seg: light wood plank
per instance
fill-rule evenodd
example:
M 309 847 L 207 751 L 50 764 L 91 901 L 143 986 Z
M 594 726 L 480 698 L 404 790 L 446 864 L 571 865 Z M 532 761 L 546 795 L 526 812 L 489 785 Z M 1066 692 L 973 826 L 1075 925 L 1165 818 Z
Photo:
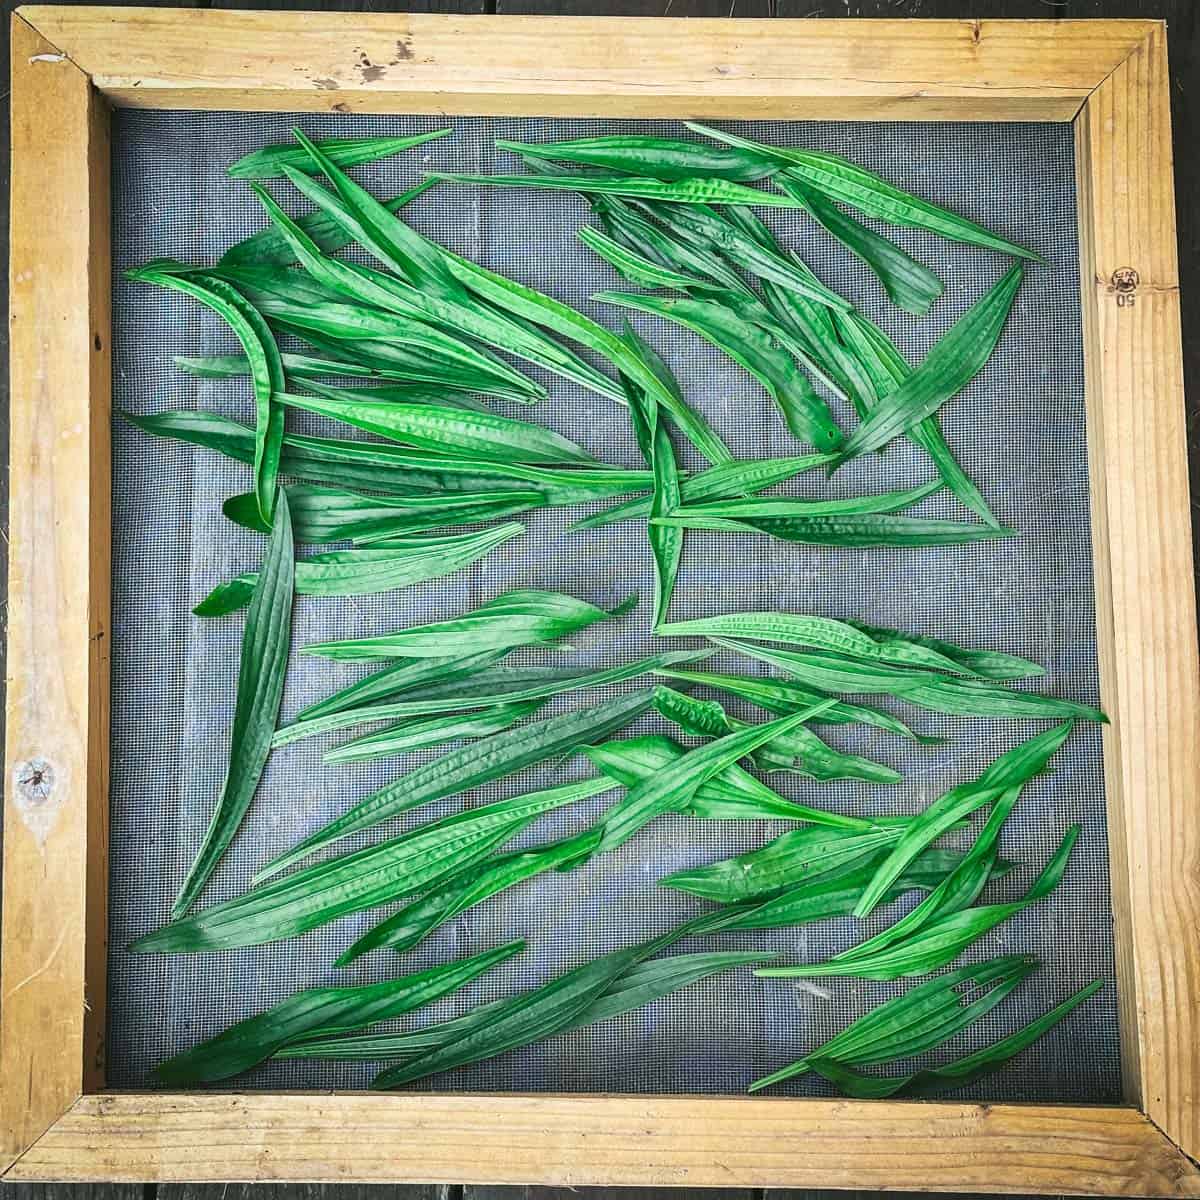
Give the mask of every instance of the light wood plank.
M 1147 22 L 785 21 L 383 14 L 357 14 L 351 29 L 337 14 L 131 9 L 118 23 L 102 8 L 28 6 L 19 11 L 93 77 L 97 87 L 120 104 L 150 107 L 565 115 L 988 120 L 1070 120 L 1090 92 L 1146 34 Z
M 163 1095 L 127 1093 L 85 1096 L 13 1167 L 9 1179 L 222 1180 L 553 1184 L 559 1186 L 823 1187 L 1163 1196 L 1200 1196 L 1200 1172 L 1134 1109 L 711 1097 L 208 1093 Z
M 1112 882 L 1123 1012 L 1126 1082 L 1130 1097 L 1174 1140 L 1192 1155 L 1200 1154 L 1200 886 L 1196 868 L 1200 858 L 1200 669 L 1197 647 L 1165 29 L 1161 27 L 1095 93 L 1080 118 L 1078 133 L 1091 451 L 1098 607 L 1105 706 L 1114 719 L 1107 746 Z
M 109 530 L 109 237 L 107 116 L 83 73 L 17 17 L 12 32 L 11 432 L 11 464 L 3 932 L 3 1002 L 0 1006 L 0 1162 L 20 1152 L 69 1106 L 85 1087 L 100 1083 L 105 994 L 108 704 Z

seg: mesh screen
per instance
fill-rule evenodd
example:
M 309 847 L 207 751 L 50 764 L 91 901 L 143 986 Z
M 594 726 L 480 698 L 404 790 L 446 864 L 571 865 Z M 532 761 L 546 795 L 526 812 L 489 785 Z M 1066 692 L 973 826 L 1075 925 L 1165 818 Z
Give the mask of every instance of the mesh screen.
M 199 842 L 224 775 L 242 617 L 202 621 L 188 611 L 215 583 L 257 563 L 262 541 L 223 519 L 221 500 L 250 486 L 247 468 L 210 452 L 145 437 L 117 419 L 114 430 L 114 597 L 109 1078 L 113 1086 L 147 1085 L 152 1064 L 307 985 L 374 981 L 527 936 L 528 951 L 408 1022 L 418 1024 L 542 981 L 597 954 L 667 929 L 705 906 L 654 883 L 664 873 L 752 849 L 784 831 L 785 825 L 660 819 L 622 849 L 570 874 L 538 877 L 462 916 L 404 959 L 383 951 L 335 971 L 334 956 L 382 914 L 358 914 L 284 944 L 203 956 L 131 956 L 125 945 L 161 922 Z M 1040 251 L 1048 265 L 1031 268 L 999 350 L 978 378 L 944 410 L 947 438 L 1002 520 L 1022 530 L 1018 540 L 918 551 L 817 549 L 716 532 L 688 536 L 673 617 L 773 608 L 854 618 L 1029 656 L 1047 665 L 1046 689 L 1095 703 L 1097 693 L 1071 129 L 1061 125 L 749 123 L 736 128 L 761 140 L 834 150 Z M 170 355 L 231 352 L 237 345 L 220 321 L 188 299 L 121 280 L 120 270 L 159 255 L 206 263 L 265 223 L 255 198 L 222 168 L 242 153 L 288 136 L 291 115 L 124 111 L 115 114 L 115 403 L 136 412 L 196 406 L 251 420 L 248 381 L 200 381 L 178 373 Z M 1098 975 L 1110 986 L 1007 1070 L 960 1093 L 981 1098 L 1113 1102 L 1120 1091 L 1099 735 L 1082 727 L 1023 798 L 1004 833 L 1003 852 L 1023 865 L 988 893 L 1006 899 L 1022 894 L 1071 821 L 1083 832 L 1061 888 L 974 946 L 971 959 L 1022 949 L 1044 959 L 1043 971 L 952 1047 L 959 1053 L 1009 1032 Z M 470 1090 L 740 1092 L 750 1080 L 798 1057 L 904 985 L 828 980 L 818 988 L 733 971 L 640 1011 L 419 1085 Z M 640 523 L 567 535 L 580 509 L 533 513 L 525 536 L 451 578 L 374 598 L 298 600 L 294 644 L 385 630 L 460 613 L 511 587 L 556 588 L 605 604 L 653 586 L 651 560 Z M 624 282 L 575 239 L 587 207 L 573 194 L 442 186 L 409 206 L 407 219 L 438 241 L 615 325 L 617 316 L 588 295 Z M 854 813 L 912 813 L 1039 727 L 1027 722 L 975 721 L 904 712 L 919 729 L 947 740 L 919 747 L 873 730 L 825 727 L 831 742 L 895 765 L 905 782 L 891 787 L 770 777 L 785 795 Z M 205 903 L 242 891 L 255 868 L 427 755 L 340 767 L 320 762 L 334 735 L 277 751 L 242 832 L 208 888 Z M 777 234 L 894 336 L 912 362 L 1002 273 L 1001 257 L 913 231 L 889 232 L 944 279 L 947 295 L 920 322 L 893 309 L 862 265 L 800 214 L 764 209 Z M 798 452 L 767 397 L 749 375 L 694 336 L 656 319 L 634 317 L 739 458 Z M 379 195 L 396 195 L 425 167 L 483 171 L 516 169 L 492 138 L 555 139 L 618 131 L 675 133 L 667 123 L 458 119 L 453 136 L 355 173 Z M 545 378 L 551 395 L 533 414 L 607 462 L 640 463 L 624 410 L 567 382 Z M 794 491 L 847 493 L 910 485 L 931 477 L 928 461 L 905 443 L 824 479 L 797 480 Z M 845 919 L 802 928 L 721 936 L 679 948 L 762 948 L 796 960 L 823 958 L 856 940 L 855 924 Z M 374 1066 L 295 1062 L 268 1063 L 238 1081 L 248 1087 L 356 1088 L 370 1080 Z M 647 602 L 634 615 L 574 637 L 578 662 L 613 663 L 652 651 Z M 358 667 L 293 656 L 284 717 L 354 678 Z M 304 129 L 317 137 L 407 133 L 435 127 L 430 119 L 303 115 Z M 469 795 L 471 805 L 583 773 L 579 763 L 535 769 Z M 604 800 L 543 818 L 524 840 L 541 841 L 583 828 Z M 398 829 L 456 810 L 458 798 L 408 814 Z M 945 494 L 925 501 L 920 513 L 960 515 Z M 788 1085 L 796 1093 L 822 1094 L 825 1084 L 805 1078 Z M 320 431 L 320 420 L 289 412 L 294 428 Z

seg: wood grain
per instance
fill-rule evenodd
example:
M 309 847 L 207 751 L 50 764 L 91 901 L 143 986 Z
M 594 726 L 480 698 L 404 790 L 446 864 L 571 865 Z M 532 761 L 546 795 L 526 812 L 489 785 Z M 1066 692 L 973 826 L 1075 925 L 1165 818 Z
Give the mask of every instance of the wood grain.
M 812 21 L 750 21 L 500 16 L 467 17 L 363 13 L 348 27 L 337 14 L 135 9 L 117 24 L 102 9 L 30 6 L 18 11 L 90 75 L 99 89 L 120 104 L 155 107 L 610 116 L 836 117 L 844 119 L 1071 120 L 1090 91 L 1146 36 L 1147 22 Z
M 13 1167 L 8 1179 L 219 1180 L 556 1184 L 560 1186 L 827 1187 L 1167 1196 L 1200 1196 L 1200 1173 L 1136 1109 L 703 1097 L 401 1094 L 196 1093 L 86 1095 Z
M 12 238 L 10 264 L 11 497 L 2 967 L 4 1000 L 0 1010 L 0 1160 L 7 1164 L 70 1105 L 85 1087 L 99 1085 L 105 991 L 108 716 L 109 514 L 109 238 L 107 117 L 83 73 L 17 17 L 12 28 Z
M 1078 136 L 1091 461 L 1103 696 L 1113 722 L 1106 749 L 1113 898 L 1129 1095 L 1179 1146 L 1200 1155 L 1200 872 L 1200 821 L 1200 688 L 1181 355 L 1181 337 L 1165 35 L 1160 27 L 1095 93 L 1080 116 Z

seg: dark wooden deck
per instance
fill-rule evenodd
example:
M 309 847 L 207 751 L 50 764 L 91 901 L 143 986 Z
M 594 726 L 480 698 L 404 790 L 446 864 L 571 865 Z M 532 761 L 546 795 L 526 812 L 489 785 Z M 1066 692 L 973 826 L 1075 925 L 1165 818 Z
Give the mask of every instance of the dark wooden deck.
M 888 17 L 990 19 L 1163 18 L 1169 25 L 1186 379 L 1189 397 L 1189 442 L 1194 499 L 1200 492 L 1200 442 L 1196 421 L 1200 400 L 1200 155 L 1196 151 L 1200 122 L 1200 2 L 1196 0 L 407 0 L 258 0 L 252 3 L 198 0 L 165 6 L 316 10 L 585 15 L 744 17 L 762 19 L 821 17 L 852 18 Z M 560 1189 L 505 1187 L 375 1187 L 292 1185 L 57 1186 L 52 1184 L 8 1186 L 0 1200 L 590 1200 L 611 1195 L 623 1200 L 686 1200 L 689 1196 L 715 1200 L 845 1200 L 860 1193 L 679 1189 Z M 1 97 L 3 135 L 0 169 L 7 198 L 8 159 L 7 18 L 4 23 L 4 80 Z M 0 443 L 8 447 L 7 369 L 0 378 Z M 7 544 L 7 463 L 0 481 L 0 532 Z M 8 210 L 5 201 L 0 232 L 7 262 Z M 7 357 L 7 319 L 0 326 L 0 342 Z M 0 581 L 0 625 L 4 622 L 4 591 Z M 5 0 L 5 16 L 15 3 Z M 113 4 L 123 0 L 93 0 Z M 137 0 L 143 6 L 156 0 Z

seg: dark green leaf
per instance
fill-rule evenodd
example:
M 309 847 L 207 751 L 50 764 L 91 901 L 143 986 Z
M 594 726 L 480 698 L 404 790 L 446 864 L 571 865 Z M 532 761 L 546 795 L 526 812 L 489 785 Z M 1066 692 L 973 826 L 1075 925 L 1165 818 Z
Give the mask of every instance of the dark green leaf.
M 450 127 L 425 133 L 402 137 L 379 137 L 355 139 L 328 139 L 316 143 L 322 153 L 339 166 L 350 167 L 388 157 L 453 132 Z M 227 168 L 230 177 L 250 179 L 266 179 L 282 177 L 284 165 L 295 169 L 311 171 L 315 168 L 305 147 L 289 144 L 267 146 L 242 157 Z

